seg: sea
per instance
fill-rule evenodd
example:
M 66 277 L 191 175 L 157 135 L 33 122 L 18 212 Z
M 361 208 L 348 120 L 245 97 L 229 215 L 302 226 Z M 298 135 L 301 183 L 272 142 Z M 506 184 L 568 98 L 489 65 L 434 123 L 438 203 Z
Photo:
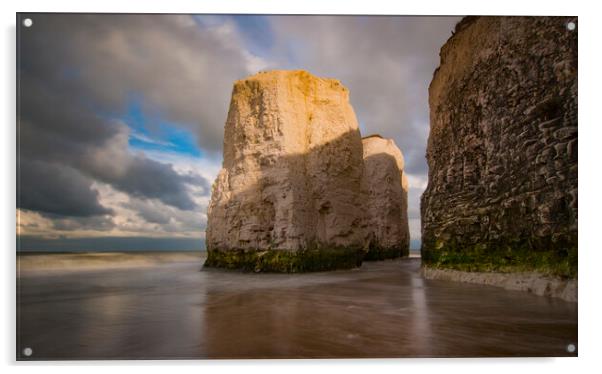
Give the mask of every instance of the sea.
M 420 258 L 415 254 L 410 258 L 363 263 L 358 269 L 298 274 L 249 273 L 204 268 L 205 252 L 103 253 L 34 253 L 17 255 L 17 360 L 213 359 L 360 358 L 457 357 L 525 357 L 574 356 L 578 355 L 577 332 L 577 304 L 518 291 L 510 291 L 490 286 L 424 279 L 420 275 Z

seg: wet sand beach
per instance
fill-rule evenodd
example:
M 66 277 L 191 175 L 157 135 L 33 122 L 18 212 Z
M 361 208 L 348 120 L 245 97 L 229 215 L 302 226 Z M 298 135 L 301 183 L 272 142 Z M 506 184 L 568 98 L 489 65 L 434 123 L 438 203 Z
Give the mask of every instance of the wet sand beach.
M 77 262 L 90 263 L 89 255 L 79 254 L 64 264 L 53 266 L 55 260 L 47 258 L 42 266 L 30 263 L 19 267 L 18 296 L 17 357 L 25 360 L 104 359 L 300 358 L 468 357 L 485 356 L 577 356 L 567 351 L 567 344 L 577 344 L 577 304 L 517 291 L 511 291 L 489 286 L 423 279 L 420 275 L 420 258 L 364 263 L 360 269 L 304 274 L 255 274 L 201 268 L 204 257 L 194 254 L 161 257 L 161 260 L 126 261 L 120 256 L 120 266 L 113 266 L 110 256 L 104 258 L 102 266 L 77 267 Z M 29 346 L 34 353 L 28 358 L 21 351 Z

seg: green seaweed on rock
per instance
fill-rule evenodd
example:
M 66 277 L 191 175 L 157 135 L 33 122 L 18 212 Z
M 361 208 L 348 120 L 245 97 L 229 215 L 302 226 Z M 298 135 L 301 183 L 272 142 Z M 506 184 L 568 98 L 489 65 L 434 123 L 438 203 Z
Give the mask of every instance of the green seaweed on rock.
M 339 248 L 325 249 L 303 249 L 295 251 L 287 250 L 261 250 L 253 249 L 209 250 L 207 260 L 203 266 L 207 267 L 233 269 L 238 269 L 243 271 L 264 272 L 281 272 L 286 273 L 309 272 L 342 269 L 349 269 L 361 266 L 364 255 L 363 250 L 352 248 Z
M 369 247 L 368 251 L 364 257 L 364 261 L 376 261 L 380 260 L 393 259 L 401 257 L 407 257 L 409 254 L 409 248 L 400 246 L 392 247 L 385 248 L 371 243 Z
M 463 243 L 456 239 L 429 241 L 424 241 L 421 253 L 423 266 L 473 272 L 519 272 L 532 271 L 564 278 L 577 278 L 578 273 L 577 252 L 577 235 L 568 235 L 562 240 L 552 240 L 552 238 L 539 238 L 507 240 L 488 243 Z

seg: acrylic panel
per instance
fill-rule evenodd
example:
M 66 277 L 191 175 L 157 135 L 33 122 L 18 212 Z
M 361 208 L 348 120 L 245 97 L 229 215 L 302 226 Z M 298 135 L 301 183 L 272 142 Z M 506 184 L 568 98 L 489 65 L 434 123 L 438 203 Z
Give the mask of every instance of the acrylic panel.
M 577 356 L 577 17 L 272 15 L 17 13 L 17 360 L 368 358 Z

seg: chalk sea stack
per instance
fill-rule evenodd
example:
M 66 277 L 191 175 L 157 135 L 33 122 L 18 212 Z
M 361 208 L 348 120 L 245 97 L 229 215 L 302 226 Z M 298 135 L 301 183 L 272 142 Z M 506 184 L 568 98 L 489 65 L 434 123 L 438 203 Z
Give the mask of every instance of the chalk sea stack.
M 364 260 L 380 260 L 400 257 L 409 255 L 409 230 L 407 212 L 408 181 L 404 173 L 404 161 L 403 154 L 392 139 L 386 139 L 377 134 L 362 139 L 363 146 L 364 168 L 363 185 L 367 212 L 365 233 L 367 233 L 368 251 Z
M 429 171 L 428 186 L 422 197 L 422 259 L 425 266 L 474 271 L 536 271 L 571 278 L 577 276 L 577 30 L 566 28 L 569 22 L 577 23 L 576 17 L 466 17 L 458 24 L 454 34 L 440 50 L 441 60 L 429 88 L 430 130 L 427 152 Z
M 363 169 L 362 142 L 355 114 L 349 102 L 349 92 L 338 80 L 318 78 L 304 71 L 273 71 L 259 73 L 245 79 L 235 82 L 225 128 L 223 167 L 213 185 L 206 234 L 208 257 L 204 266 L 231 268 L 255 271 L 293 272 L 351 268 L 359 265 L 366 249 L 362 227 L 366 210 L 361 191 Z

